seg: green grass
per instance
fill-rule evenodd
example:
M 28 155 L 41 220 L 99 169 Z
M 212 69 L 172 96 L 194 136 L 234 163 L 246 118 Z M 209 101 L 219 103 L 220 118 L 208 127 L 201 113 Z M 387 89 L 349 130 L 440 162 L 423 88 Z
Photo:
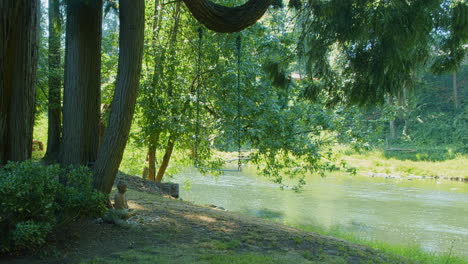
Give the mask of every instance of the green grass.
M 48 130 L 47 132 L 48 123 L 47 125 L 48 119 L 44 116 L 38 116 L 40 117 L 36 117 L 33 133 L 33 139 L 41 141 L 44 145 L 44 148 L 48 147 L 47 146 L 47 136 Z M 44 151 L 34 151 L 32 154 L 32 159 L 35 160 L 39 160 L 43 158 L 45 154 L 45 148 Z
M 218 250 L 231 250 L 239 247 L 241 243 L 239 240 L 236 240 L 224 241 L 215 240 L 210 243 L 212 243 L 214 248 Z
M 433 252 L 428 252 L 416 245 L 393 245 L 385 242 L 369 240 L 364 239 L 347 232 L 344 232 L 340 227 L 335 227 L 328 229 L 315 226 L 304 226 L 290 225 L 298 228 L 307 231 L 338 238 L 354 243 L 371 247 L 384 253 L 400 256 L 421 264 L 468 264 L 468 259 L 459 256 L 455 256 L 452 252 L 447 252 L 440 254 Z
M 346 161 L 349 165 L 357 168 L 358 173 L 383 173 L 397 176 L 399 175 L 404 176 L 413 175 L 431 177 L 460 178 L 468 178 L 468 155 L 455 154 L 449 159 L 438 161 L 435 159 L 422 160 L 406 159 L 403 157 L 397 157 L 400 155 L 411 155 L 415 156 L 419 155 L 419 151 L 417 148 L 415 153 L 406 153 L 394 154 L 392 158 L 387 155 L 385 150 L 379 149 L 375 149 L 365 152 L 359 153 L 347 147 L 341 146 L 336 148 L 338 154 L 338 158 Z
M 296 252 L 289 252 L 281 254 L 277 252 L 240 253 L 229 251 L 219 251 L 194 247 L 188 247 L 182 244 L 180 248 L 146 248 L 138 250 L 134 249 L 122 252 L 115 253 L 105 258 L 98 258 L 88 261 L 81 262 L 81 264 L 131 264 L 135 263 L 142 264 L 177 264 L 181 263 L 200 264 L 284 264 L 297 263 L 312 264 L 316 263 L 305 258 L 300 254 Z M 326 261 L 325 263 L 346 263 L 340 260 L 332 261 Z

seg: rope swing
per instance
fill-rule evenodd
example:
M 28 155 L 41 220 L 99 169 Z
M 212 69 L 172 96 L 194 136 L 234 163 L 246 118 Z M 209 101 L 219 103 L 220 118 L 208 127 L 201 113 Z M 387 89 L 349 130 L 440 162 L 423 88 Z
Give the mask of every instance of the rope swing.
M 237 131 L 236 135 L 237 139 L 236 140 L 238 155 L 238 166 L 237 170 L 214 169 L 212 168 L 204 168 L 202 169 L 221 171 L 242 171 L 242 163 L 241 140 L 241 106 L 241 56 L 242 42 L 241 37 L 239 34 L 236 39 L 237 72 L 237 114 L 236 121 Z M 201 69 L 202 57 L 203 35 L 203 30 L 201 26 L 198 30 L 199 37 L 198 44 L 197 73 L 196 75 L 197 83 L 195 91 L 196 107 L 196 122 L 195 137 L 194 156 L 195 158 L 194 165 L 196 168 L 200 168 L 199 157 L 198 153 L 200 142 L 200 129 L 201 125 L 200 114 L 200 99 Z

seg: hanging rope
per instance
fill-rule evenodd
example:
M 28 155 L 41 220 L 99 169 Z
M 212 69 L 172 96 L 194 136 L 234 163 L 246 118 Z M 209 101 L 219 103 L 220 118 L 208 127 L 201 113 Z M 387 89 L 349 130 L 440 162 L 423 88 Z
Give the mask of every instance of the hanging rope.
M 241 146 L 241 93 L 240 89 L 241 85 L 241 50 L 242 42 L 240 33 L 237 37 L 236 41 L 237 55 L 237 137 L 238 159 L 238 170 L 240 171 L 242 167 L 242 162 L 241 157 L 242 159 Z
M 195 90 L 196 96 L 196 121 L 195 142 L 194 152 L 195 160 L 195 167 L 199 167 L 199 162 L 198 151 L 200 139 L 200 103 L 199 99 L 200 95 L 201 73 L 201 65 L 202 53 L 203 35 L 203 31 L 202 27 L 199 27 L 198 31 L 199 35 L 198 51 L 197 68 L 197 79 L 196 92 Z

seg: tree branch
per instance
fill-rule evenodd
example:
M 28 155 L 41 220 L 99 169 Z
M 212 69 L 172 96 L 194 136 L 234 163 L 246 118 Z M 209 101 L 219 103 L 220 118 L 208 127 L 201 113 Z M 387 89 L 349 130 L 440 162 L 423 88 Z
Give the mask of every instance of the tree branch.
M 186 5 L 195 18 L 211 30 L 222 33 L 231 33 L 240 31 L 252 25 L 262 17 L 274 0 L 250 0 L 243 5 L 235 7 L 226 7 L 212 2 L 208 0 L 183 0 Z

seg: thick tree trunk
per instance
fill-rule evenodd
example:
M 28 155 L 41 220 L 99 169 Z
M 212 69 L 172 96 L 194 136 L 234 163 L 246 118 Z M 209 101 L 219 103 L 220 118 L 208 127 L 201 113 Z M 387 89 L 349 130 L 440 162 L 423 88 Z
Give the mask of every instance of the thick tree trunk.
M 110 193 L 118 170 L 128 138 L 136 101 L 140 77 L 142 60 L 144 39 L 144 18 L 145 4 L 144 0 L 119 0 L 120 27 L 119 58 L 118 74 L 113 102 L 112 101 L 108 127 L 105 133 L 104 140 L 99 150 L 98 158 L 94 167 L 95 172 L 94 179 L 94 184 L 97 189 L 104 193 Z
M 7 149 L 7 141 L 8 143 L 7 134 L 8 126 L 7 122 L 8 112 L 11 100 L 12 87 L 11 82 L 13 58 L 12 54 L 14 54 L 17 47 L 17 39 L 14 39 L 14 35 L 13 32 L 17 30 L 15 21 L 18 16 L 20 1 L 14 0 L 5 0 L 0 2 L 0 166 L 6 163 L 8 154 L 6 153 Z
M 60 150 L 61 132 L 61 76 L 60 72 L 61 54 L 61 28 L 62 28 L 60 16 L 60 5 L 59 0 L 49 0 L 49 82 L 48 80 L 49 88 L 48 122 L 48 133 L 47 150 L 45 156 L 45 160 L 52 161 L 56 161 Z
M 210 29 L 217 32 L 226 33 L 238 32 L 252 25 L 262 17 L 274 0 L 250 0 L 243 5 L 235 7 L 227 7 L 216 4 L 208 0 L 183 0 L 185 4 L 196 19 Z
M 167 168 L 169 164 L 173 151 L 175 144 L 176 137 L 175 134 L 171 134 L 168 140 L 168 141 L 164 156 L 163 157 L 160 168 L 159 167 L 158 173 L 156 178 L 156 182 L 161 182 Z
M 40 4 L 38 0 L 29 0 L 13 1 L 5 0 L 0 3 L 0 38 L 0 104 L 0 164 L 4 164 L 7 160 L 16 161 L 22 161 L 30 158 L 32 149 L 32 137 L 33 131 L 36 75 L 38 56 L 38 33 Z
M 63 139 L 61 153 L 61 165 L 86 165 L 96 160 L 99 143 L 100 101 L 101 47 L 102 9 L 102 0 L 96 0 L 89 3 L 82 1 L 71 1 L 67 7 L 67 22 L 65 79 L 64 86 L 63 127 Z

